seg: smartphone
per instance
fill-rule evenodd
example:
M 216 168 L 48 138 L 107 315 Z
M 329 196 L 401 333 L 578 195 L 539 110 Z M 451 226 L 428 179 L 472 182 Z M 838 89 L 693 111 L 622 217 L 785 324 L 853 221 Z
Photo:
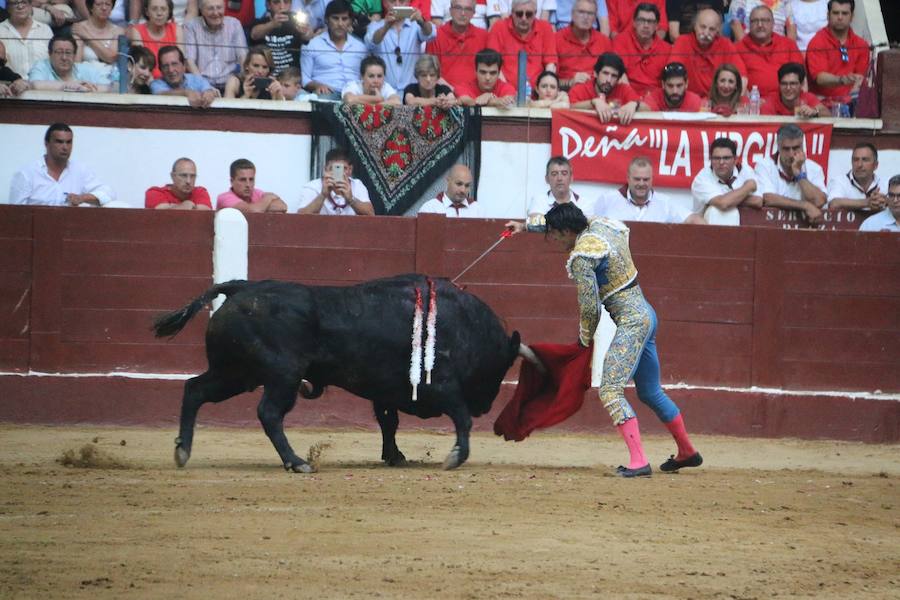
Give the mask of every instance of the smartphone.
M 343 181 L 345 177 L 345 165 L 342 163 L 334 163 L 331 168 L 331 175 L 334 180 L 339 181 Z
M 397 6 L 392 9 L 395 15 L 399 19 L 405 19 L 410 18 L 415 11 L 415 8 L 411 6 Z
M 272 78 L 258 78 L 260 77 L 254 79 L 254 83 L 253 84 L 258 93 L 261 93 L 267 90 L 272 83 Z

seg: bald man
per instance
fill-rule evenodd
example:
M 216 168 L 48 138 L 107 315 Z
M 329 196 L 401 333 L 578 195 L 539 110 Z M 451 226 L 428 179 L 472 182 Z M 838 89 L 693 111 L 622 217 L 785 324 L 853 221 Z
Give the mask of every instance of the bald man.
M 670 55 L 670 60 L 682 62 L 686 65 L 688 73 L 688 89 L 704 98 L 709 96 L 715 70 L 723 63 L 731 63 L 737 68 L 741 75 L 745 92 L 747 91 L 747 72 L 744 62 L 731 41 L 721 35 L 722 19 L 717 11 L 710 9 L 704 9 L 697 14 L 693 33 L 680 36 L 675 42 Z
M 417 214 L 442 214 L 451 218 L 482 218 L 477 202 L 469 196 L 472 190 L 473 178 L 471 171 L 465 165 L 457 164 L 452 167 L 446 178 L 446 189 L 435 197 L 423 204 Z

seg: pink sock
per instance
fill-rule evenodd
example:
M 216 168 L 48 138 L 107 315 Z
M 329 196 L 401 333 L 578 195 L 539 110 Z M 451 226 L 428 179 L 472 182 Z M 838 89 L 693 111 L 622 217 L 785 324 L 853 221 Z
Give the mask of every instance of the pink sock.
M 668 429 L 674 438 L 677 446 L 678 452 L 675 460 L 684 460 L 690 457 L 696 453 L 695 449 L 692 445 L 687 433 L 682 416 L 680 413 L 677 417 L 668 423 L 665 424 Z
M 641 441 L 637 417 L 634 417 L 627 420 L 621 425 L 616 427 L 622 436 L 630 453 L 630 461 L 628 465 L 628 469 L 634 469 L 642 467 L 648 464 L 648 461 L 644 454 Z

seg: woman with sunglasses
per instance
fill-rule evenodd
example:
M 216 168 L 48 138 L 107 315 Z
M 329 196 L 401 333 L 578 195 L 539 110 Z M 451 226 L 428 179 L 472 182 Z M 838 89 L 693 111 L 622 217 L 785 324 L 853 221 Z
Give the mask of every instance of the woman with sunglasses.
M 741 111 L 749 101 L 743 94 L 743 85 L 741 75 L 737 67 L 729 63 L 724 63 L 717 68 L 714 74 L 712 87 L 709 94 L 706 110 L 724 116 L 730 116 Z

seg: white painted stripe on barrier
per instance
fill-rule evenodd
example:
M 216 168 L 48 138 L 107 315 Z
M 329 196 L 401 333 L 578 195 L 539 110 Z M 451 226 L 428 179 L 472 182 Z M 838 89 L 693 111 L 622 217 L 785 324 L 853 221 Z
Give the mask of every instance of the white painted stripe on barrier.
M 235 208 L 225 208 L 217 212 L 214 221 L 213 279 L 216 284 L 236 279 L 246 280 L 248 276 L 248 224 L 244 215 Z M 220 294 L 212 303 L 212 312 L 218 309 L 225 300 L 225 296 Z

